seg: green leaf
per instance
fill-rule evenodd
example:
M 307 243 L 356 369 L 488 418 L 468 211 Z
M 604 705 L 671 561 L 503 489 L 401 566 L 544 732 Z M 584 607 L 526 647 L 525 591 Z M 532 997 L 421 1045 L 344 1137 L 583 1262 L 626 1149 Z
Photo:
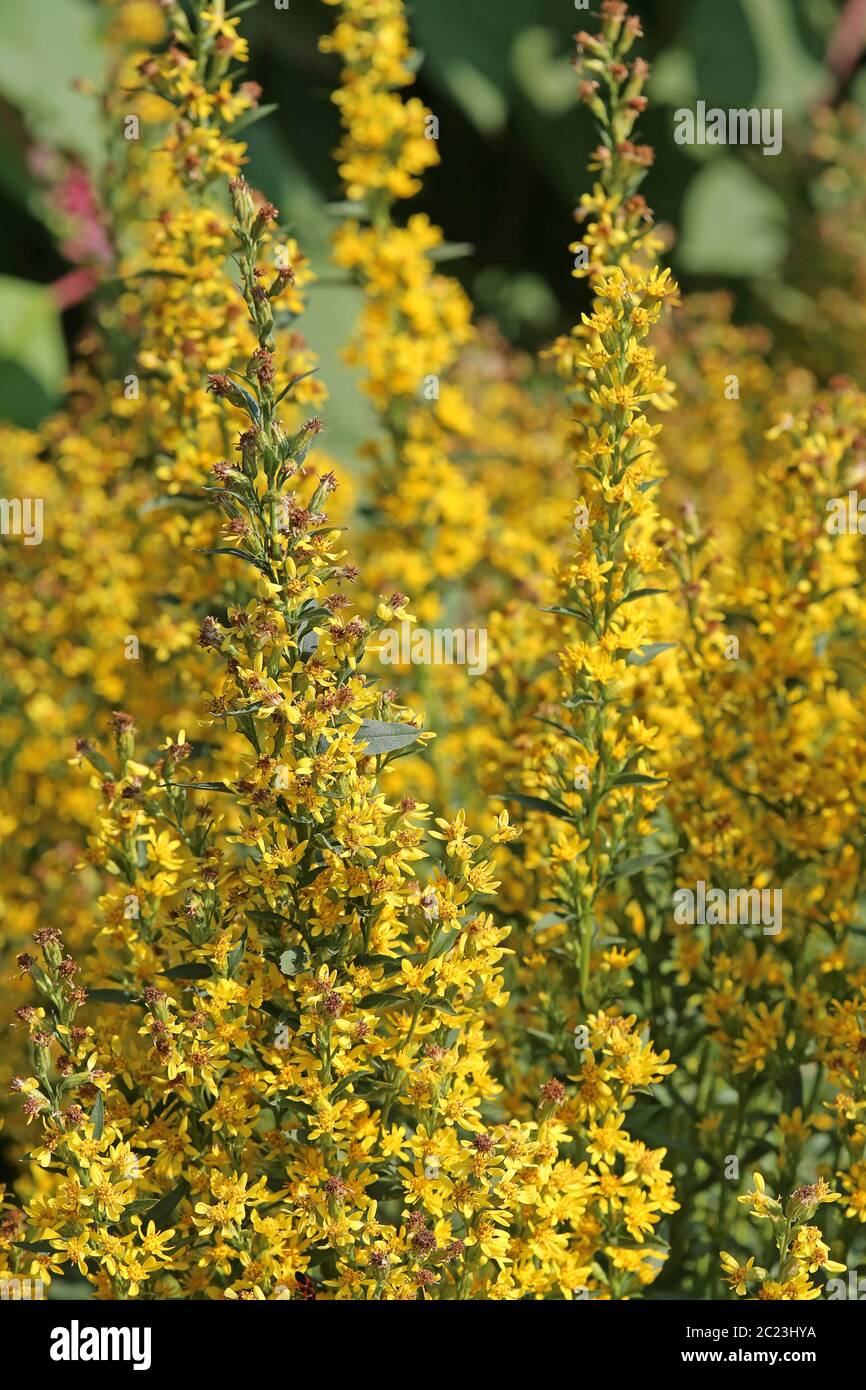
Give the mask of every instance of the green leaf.
M 787 211 L 780 197 L 743 163 L 728 154 L 714 159 L 700 170 L 690 183 L 683 203 L 681 240 L 678 260 L 683 269 L 692 274 L 722 274 L 749 279 L 769 275 L 780 266 L 788 246 Z
M 461 933 L 461 927 L 456 927 L 449 930 L 440 929 L 434 937 L 427 954 L 427 959 L 432 960 L 448 952 Z
M 229 555 L 249 562 L 268 578 L 273 580 L 273 575 L 270 565 L 265 561 L 240 548 L 230 547 L 220 547 L 211 549 L 205 549 L 198 552 L 209 555 Z
M 557 803 L 536 796 L 514 793 L 510 793 L 504 796 L 499 795 L 496 799 L 516 801 L 528 809 L 555 816 L 561 819 L 572 821 L 573 817 L 572 813 Z
M 512 66 L 525 95 L 548 118 L 559 118 L 576 104 L 577 96 L 574 78 L 574 68 L 569 55 L 563 51 L 559 37 L 553 29 L 540 25 L 533 25 L 516 34 L 512 47 Z
M 633 591 L 627 596 L 619 601 L 615 607 L 618 608 L 632 602 L 643 598 L 660 595 L 669 592 L 666 588 L 646 587 Z
M 677 642 L 659 643 L 647 644 L 638 652 L 631 652 L 627 659 L 629 664 L 637 666 L 643 666 L 648 664 L 660 654 L 677 646 Z
M 67 357 L 58 306 L 48 287 L 8 276 L 0 276 L 0 359 L 21 369 L 35 382 L 49 400 L 55 402 L 59 399 L 63 377 L 67 369 Z
M 450 1001 L 443 997 L 436 997 L 424 1001 L 424 1007 L 432 1008 L 452 1016 L 458 1016 L 458 1011 Z
M 309 968 L 309 956 L 305 951 L 297 947 L 286 949 L 281 955 L 279 962 L 279 969 L 285 976 L 294 976 Z
M 806 115 L 815 103 L 832 97 L 833 81 L 825 65 L 809 54 L 800 36 L 795 6 L 790 5 L 790 0 L 740 0 L 760 59 L 760 85 L 754 104 L 760 107 L 784 107 L 785 122 L 793 122 Z
M 496 0 L 495 4 L 468 4 L 463 0 L 436 0 L 435 4 L 416 5 L 413 17 L 418 47 L 424 51 L 424 75 L 440 87 L 444 86 L 481 132 L 494 133 L 504 128 L 515 83 L 513 48 L 515 37 L 537 18 L 538 0 Z
M 497 134 L 503 130 L 507 121 L 508 107 L 502 92 L 481 70 L 472 63 L 460 57 L 451 57 L 444 68 L 445 84 L 452 97 L 463 109 L 481 133 L 489 136 Z
M 44 389 L 20 363 L 8 359 L 0 359 L 0 419 L 24 429 L 37 429 L 47 417 L 55 411 L 57 404 L 56 396 L 47 394 Z
M 557 721 L 549 719 L 545 717 L 535 715 L 536 719 L 546 725 L 557 730 L 573 741 L 581 743 L 582 741 L 578 733 Z
M 202 791 L 233 792 L 233 788 L 223 782 L 217 781 L 184 782 L 172 781 L 167 781 L 166 785 L 172 787 L 180 788 L 189 792 Z
M 538 934 L 555 926 L 562 925 L 567 925 L 567 919 L 563 918 L 554 912 L 545 914 L 534 923 L 530 928 L 530 935 Z
M 628 773 L 617 776 L 611 784 L 610 788 L 625 786 L 649 786 L 662 787 L 666 785 L 668 779 L 656 777 L 644 774 Z
M 355 735 L 355 742 L 367 744 L 362 756 L 377 756 L 390 753 L 409 746 L 418 740 L 421 730 L 401 723 L 393 723 L 372 719 L 363 720 Z
M 330 202 L 325 205 L 326 212 L 334 217 L 362 221 L 369 220 L 369 214 L 366 203 L 362 201 L 343 200 Z
M 231 718 L 238 719 L 255 713 L 264 706 L 264 702 L 260 701 L 243 708 L 235 710 L 230 710 L 212 717 L 227 720 Z
M 333 614 L 321 605 L 307 604 L 295 615 L 287 619 L 287 623 L 291 626 L 303 626 L 310 631 L 318 623 L 330 623 L 333 619 Z
M 101 1092 L 97 1092 L 90 1118 L 94 1128 L 94 1140 L 100 1140 L 103 1134 L 105 1110 L 103 1097 Z
M 697 90 L 709 107 L 716 106 L 726 108 L 754 105 L 757 94 L 759 75 L 759 59 L 740 0 L 728 0 L 721 6 L 717 0 L 691 0 L 686 12 L 684 31 L 685 45 L 695 64 Z
M 99 111 L 97 92 L 103 77 L 103 60 L 100 46 L 98 10 L 86 0 L 52 0 L 23 7 L 18 0 L 0 0 L 0 94 L 24 112 L 30 132 L 40 141 L 85 158 L 94 169 L 103 163 L 105 151 L 105 130 Z M 75 88 L 77 79 L 89 79 L 95 87 L 92 95 Z
M 201 507 L 208 504 L 206 498 L 192 494 L 179 493 L 158 497 L 153 497 L 142 503 L 138 510 L 138 516 L 145 516 L 158 511 L 174 509 L 179 510 L 185 506 Z
M 246 112 L 236 121 L 230 124 L 226 129 L 226 134 L 232 139 L 236 137 L 238 133 L 278 110 L 278 103 L 267 103 Z
M 380 1010 L 386 1010 L 394 1008 L 410 1009 L 410 1002 L 405 995 L 389 992 L 373 992 L 360 999 L 360 1005 L 361 1009 Z
M 476 248 L 472 243 L 451 243 L 445 242 L 436 247 L 432 248 L 428 253 L 430 261 L 439 263 L 466 258 L 474 255 Z
M 140 1215 L 153 1206 L 153 1198 L 149 1195 L 148 1197 L 136 1199 L 124 1207 L 121 1220 L 125 1222 L 135 1215 Z
M 87 990 L 87 1002 L 114 1003 L 121 1004 L 141 1002 L 139 997 L 118 988 L 98 988 Z
M 158 1231 L 168 1226 L 175 1210 L 179 1204 L 190 1192 L 190 1185 L 186 1179 L 181 1179 L 177 1186 L 151 1206 L 145 1213 L 142 1223 L 145 1229 L 152 1221 Z
M 675 851 L 652 853 L 638 856 L 623 861 L 618 865 L 613 866 L 608 876 L 609 881 L 631 876 L 675 856 L 679 852 Z
M 548 1046 L 552 1046 L 554 1042 L 554 1038 L 551 1033 L 527 1027 L 526 1031 L 527 1035 L 536 1039 Z
M 591 617 L 588 612 L 582 609 L 575 608 L 559 605 L 553 606 L 541 606 L 538 611 L 576 618 L 582 622 L 591 624 Z
M 260 1007 L 261 1011 L 281 1023 L 285 1023 L 295 1031 L 300 1025 L 300 1018 L 296 1013 L 274 1001 L 263 1001 Z
M 356 966 L 362 966 L 374 969 L 380 967 L 384 967 L 386 971 L 394 971 L 399 965 L 399 961 L 391 957 L 381 954 L 368 954 L 364 953 L 353 958 L 353 964 Z
M 237 945 L 230 953 L 228 957 L 226 966 L 228 979 L 233 979 L 235 972 L 244 956 L 247 942 L 247 932 L 245 929 L 241 938 Z
M 172 980 L 198 980 L 212 977 L 212 967 L 204 963 L 190 963 L 173 966 L 159 973 Z
M 113 779 L 115 775 L 113 768 L 106 758 L 98 750 L 91 746 L 87 750 L 84 755 L 87 761 L 99 772 L 103 775 Z

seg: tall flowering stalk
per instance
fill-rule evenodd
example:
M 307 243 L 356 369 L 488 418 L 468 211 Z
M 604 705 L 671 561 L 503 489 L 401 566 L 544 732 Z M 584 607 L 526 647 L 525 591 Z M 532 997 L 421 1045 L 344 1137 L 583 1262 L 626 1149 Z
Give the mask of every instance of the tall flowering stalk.
M 180 55 L 183 33 L 172 33 L 170 11 L 155 1 L 114 0 L 105 8 L 107 89 L 102 105 L 107 156 L 101 217 L 110 224 L 111 273 L 104 272 L 92 302 L 100 318 L 82 334 L 70 374 L 67 401 L 38 431 L 3 431 L 2 495 L 38 497 L 43 510 L 42 544 L 0 546 L 4 590 L 2 716 L 8 753 L 0 799 L 0 819 L 4 827 L 4 939 L 12 954 L 42 921 L 60 926 L 75 949 L 91 934 L 97 886 L 92 875 L 82 874 L 70 890 L 70 871 L 98 810 L 93 791 L 67 766 L 76 735 L 103 722 L 134 691 L 155 722 L 165 713 L 189 723 L 200 680 L 190 656 L 195 652 L 196 613 L 180 613 L 179 599 L 194 583 L 188 556 L 209 543 L 211 517 L 191 489 L 205 479 L 211 462 L 192 456 L 188 440 L 194 428 L 215 462 L 223 451 L 220 436 L 205 438 L 213 407 L 194 403 L 204 360 L 228 366 L 241 348 L 225 321 L 226 292 L 212 265 L 221 243 L 213 235 L 213 214 L 198 206 L 204 176 L 215 173 L 190 155 L 205 125 L 211 155 L 222 168 L 238 169 L 246 148 L 227 133 L 241 114 L 252 115 L 258 96 L 253 84 L 238 92 L 227 69 L 236 42 L 229 38 L 213 68 L 202 50 L 217 40 L 204 19 L 192 34 L 185 13 L 180 17 L 193 48 L 174 68 L 163 46 L 171 39 Z M 23 1002 L 26 981 L 7 985 L 14 1002 Z M 171 576 L 160 570 L 168 546 L 176 558 Z M 179 496 L 170 506 L 158 496 L 163 483 Z M 124 139 L 134 120 L 139 139 Z
M 344 187 L 354 212 L 333 239 L 336 262 L 351 273 L 364 294 L 364 308 L 348 354 L 380 418 L 383 434 L 365 447 L 370 460 L 363 509 L 366 525 L 360 536 L 365 573 L 374 587 L 407 586 L 420 623 L 471 634 L 484 645 L 484 672 L 506 651 L 520 595 L 543 602 L 547 595 L 548 569 L 570 480 L 563 460 L 564 430 L 551 426 L 550 385 L 530 380 L 531 364 L 504 344 L 488 326 L 472 324 L 472 307 L 457 281 L 443 273 L 438 260 L 448 251 L 441 230 L 417 213 L 402 222 L 402 206 L 420 191 L 422 176 L 440 162 L 437 119 L 412 92 L 415 63 L 403 0 L 340 0 L 336 25 L 321 45 L 343 59 L 341 83 L 334 96 L 345 132 L 336 154 Z M 424 794 L 441 804 L 486 804 L 471 770 L 502 754 L 486 716 L 487 694 L 465 664 L 389 669 L 389 678 L 428 712 L 437 736 L 424 763 Z M 499 629 L 490 613 L 501 606 L 509 614 Z
M 665 856 L 647 848 L 664 783 L 655 764 L 656 733 L 628 710 L 635 670 L 628 658 L 645 661 L 655 654 L 645 605 L 659 561 L 650 489 L 661 476 L 646 406 L 669 395 L 665 374 L 644 340 L 675 290 L 667 272 L 640 264 L 640 254 L 651 246 L 649 212 L 634 191 L 648 163 L 626 138 L 635 118 L 634 73 L 623 60 L 639 30 L 622 5 L 605 5 L 601 37 L 586 42 L 596 71 L 609 81 L 604 123 L 610 159 L 595 159 L 609 183 L 596 188 L 594 205 L 605 208 L 588 226 L 576 273 L 591 269 L 594 306 L 571 338 L 555 345 L 554 356 L 572 388 L 579 420 L 570 440 L 581 486 L 573 505 L 574 530 L 546 613 L 510 626 L 509 662 L 496 670 L 497 679 L 515 698 L 511 722 L 502 719 L 499 794 L 516 800 L 528 817 L 525 844 L 506 874 L 507 900 L 522 916 L 512 1002 L 498 1058 L 517 1112 L 537 1095 L 553 1096 L 574 1162 L 586 1162 L 592 1177 L 587 1238 L 594 1247 L 592 1296 L 630 1297 L 656 1278 L 667 1256 L 662 1221 L 678 1210 L 662 1148 L 652 1149 L 636 1136 L 658 1118 L 638 1095 L 673 1072 L 667 1052 L 655 1052 L 644 1018 L 648 999 L 639 943 L 639 910 L 621 886 Z M 541 640 L 559 653 L 555 674 L 525 664 Z M 502 786 L 501 767 L 511 768 L 512 787 Z M 611 244 L 620 248 L 624 261 L 611 263 Z M 532 720 L 524 674 L 535 697 Z M 637 66 L 638 90 L 646 70 Z
M 655 511 L 652 493 L 661 476 L 655 442 L 660 426 L 650 423 L 645 407 L 664 400 L 669 390 L 664 368 L 644 340 L 677 290 L 668 270 L 641 266 L 641 256 L 656 245 L 647 230 L 652 217 L 637 191 L 650 157 L 628 138 L 645 100 L 640 93 L 647 65 L 624 61 L 641 29 L 624 4 L 610 2 L 602 7 L 604 18 L 600 37 L 581 36 L 583 67 L 607 83 L 604 101 L 596 79 L 585 78 L 581 89 L 601 124 L 603 143 L 593 160 L 601 179 L 591 200 L 582 202 L 581 214 L 589 218 L 574 274 L 589 274 L 595 300 L 573 340 L 558 343 L 553 350 L 579 401 L 579 424 L 574 437 L 574 460 L 581 485 L 574 506 L 575 545 L 559 574 L 559 597 L 552 610 L 565 622 L 559 660 L 562 687 L 552 724 L 557 732 L 538 749 L 538 767 L 530 788 L 557 824 L 551 866 L 566 949 L 576 968 L 581 1002 L 585 1009 L 599 994 L 591 985 L 592 951 L 603 943 L 601 914 L 617 881 L 647 867 L 642 852 L 662 796 L 663 781 L 653 763 L 658 733 L 628 712 L 627 699 L 635 668 L 657 655 L 646 599 L 659 590 L 650 583 L 661 562 L 653 534 Z
M 432 115 L 418 97 L 401 95 L 414 80 L 404 0 L 326 0 L 339 8 L 336 25 L 320 46 L 342 59 L 341 85 L 334 95 L 345 133 L 336 154 L 347 197 L 359 212 L 345 220 L 333 240 L 336 265 L 350 272 L 364 292 L 364 308 L 346 358 L 361 371 L 362 387 L 380 414 L 385 437 L 367 446 L 372 465 L 368 505 L 375 513 L 378 540 L 369 564 L 370 582 L 385 586 L 403 583 L 413 594 L 421 621 L 436 619 L 442 612 L 441 590 L 466 574 L 482 554 L 487 505 L 483 491 L 466 476 L 454 454 L 467 448 L 474 435 L 474 413 L 459 386 L 451 379 L 459 351 L 472 338 L 471 305 L 457 282 L 437 270 L 436 258 L 443 248 L 444 236 L 425 214 L 414 213 L 403 226 L 395 218 L 400 204 L 421 190 L 420 175 L 440 161 Z

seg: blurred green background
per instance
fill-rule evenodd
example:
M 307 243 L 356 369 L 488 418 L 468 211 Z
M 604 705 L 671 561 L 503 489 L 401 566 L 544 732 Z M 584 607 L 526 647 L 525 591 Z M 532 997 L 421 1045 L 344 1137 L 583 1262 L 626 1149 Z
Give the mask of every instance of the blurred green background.
M 636 0 L 647 35 L 640 48 L 654 66 L 642 135 L 658 152 L 647 190 L 660 220 L 678 229 L 670 257 L 685 289 L 730 284 L 741 316 L 784 317 L 786 267 L 810 237 L 809 169 L 803 158 L 808 111 L 819 98 L 864 97 L 860 67 L 866 5 L 853 0 Z M 413 39 L 421 55 L 418 91 L 440 120 L 441 165 L 427 177 L 424 192 L 405 209 L 425 209 L 450 240 L 473 248 L 451 264 L 482 314 L 493 315 L 510 339 L 532 350 L 569 324 L 581 307 L 582 288 L 569 276 L 574 204 L 586 181 L 584 165 L 593 140 L 590 118 L 576 100 L 573 33 L 591 21 L 571 0 L 414 0 L 410 7 Z M 68 347 L 86 319 L 86 299 L 60 312 L 52 287 L 70 273 L 70 256 L 32 168 L 58 152 L 98 169 L 105 148 L 97 101 L 74 88 L 76 78 L 99 83 L 102 67 L 99 6 L 92 0 L 0 1 L 0 413 L 20 424 L 34 425 L 58 400 Z M 262 0 L 242 17 L 251 45 L 250 73 L 279 110 L 250 129 L 250 179 L 278 203 L 325 281 L 314 297 L 305 328 L 340 404 L 335 443 L 352 444 L 365 430 L 364 408 L 337 356 L 356 316 L 356 291 L 339 284 L 327 265 L 328 238 L 335 222 L 327 204 L 342 197 L 332 154 L 338 136 L 337 113 L 329 98 L 339 72 L 336 61 L 317 52 L 317 38 L 334 20 L 335 11 L 316 0 L 292 0 L 288 11 Z M 719 106 L 783 106 L 785 145 L 778 159 L 744 148 L 685 148 L 675 145 L 673 111 L 700 98 Z M 843 14 L 852 30 L 840 47 L 838 30 Z

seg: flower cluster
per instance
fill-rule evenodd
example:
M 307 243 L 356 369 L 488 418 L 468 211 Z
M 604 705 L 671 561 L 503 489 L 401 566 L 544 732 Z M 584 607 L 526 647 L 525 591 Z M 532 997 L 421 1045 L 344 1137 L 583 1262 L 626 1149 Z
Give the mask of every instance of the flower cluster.
M 778 1253 L 778 1264 L 775 1278 L 770 1278 L 766 1269 L 756 1266 L 752 1256 L 742 1267 L 729 1252 L 721 1252 L 721 1263 L 725 1282 L 738 1295 L 745 1296 L 754 1284 L 758 1287 L 755 1298 L 766 1301 L 808 1301 L 821 1296 L 821 1288 L 812 1283 L 810 1275 L 820 1270 L 831 1275 L 845 1272 L 845 1265 L 829 1258 L 829 1250 L 818 1227 L 810 1224 L 819 1206 L 838 1201 L 841 1194 L 832 1191 L 823 1179 L 796 1189 L 783 1206 L 780 1200 L 768 1195 L 762 1174 L 755 1172 L 753 1192 L 739 1197 L 738 1201 L 750 1208 L 752 1216 L 770 1223 Z

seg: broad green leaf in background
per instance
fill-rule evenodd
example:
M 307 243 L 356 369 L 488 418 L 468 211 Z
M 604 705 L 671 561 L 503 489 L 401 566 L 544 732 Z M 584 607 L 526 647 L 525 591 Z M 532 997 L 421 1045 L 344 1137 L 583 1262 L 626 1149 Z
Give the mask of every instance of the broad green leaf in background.
M 493 314 L 508 334 L 516 335 L 526 328 L 539 334 L 549 333 L 556 321 L 557 302 L 550 288 L 541 277 L 530 272 L 516 273 L 497 267 L 487 267 L 476 276 L 473 283 L 473 296 L 479 311 Z M 564 273 L 567 268 L 563 257 Z
M 718 274 L 748 278 L 769 275 L 778 268 L 786 252 L 788 241 L 786 209 L 780 198 L 757 178 L 743 162 L 728 154 L 711 161 L 700 170 L 689 186 L 683 206 L 682 236 L 677 255 L 678 265 L 687 272 L 699 274 Z
M 760 81 L 755 104 L 761 107 L 782 107 L 786 123 L 792 123 L 802 117 L 818 99 L 827 95 L 832 86 L 832 80 L 827 70 L 806 51 L 797 32 L 793 10 L 787 0 L 740 0 L 760 62 Z
M 538 0 L 498 0 L 494 3 L 475 0 L 417 0 L 413 13 L 414 40 L 425 55 L 425 72 L 430 79 L 446 89 L 482 133 L 493 134 L 505 126 L 514 80 L 512 54 L 515 38 L 538 19 Z
M 48 287 L 23 280 L 0 276 L 0 416 L 23 426 L 35 425 L 59 398 L 67 363 L 66 351 L 57 304 Z
M 740 0 L 689 0 L 683 40 L 694 62 L 698 97 L 706 102 L 708 107 L 748 107 L 754 104 L 760 80 L 760 64 L 751 26 L 747 20 Z
M 458 103 L 480 132 L 486 135 L 495 134 L 505 128 L 508 112 L 508 103 L 502 90 L 488 76 L 469 61 L 453 56 L 443 65 L 442 74 L 445 85 L 453 99 Z
M 32 191 L 31 180 L 27 172 L 22 152 L 19 132 L 13 128 L 11 131 L 0 127 L 0 188 L 5 196 L 13 203 L 24 210 L 28 210 Z
M 704 100 L 708 107 L 732 108 L 753 107 L 782 108 L 789 131 L 827 90 L 830 78 L 821 63 L 809 53 L 797 28 L 795 11 L 788 0 L 691 0 L 683 36 L 688 56 L 694 66 L 694 97 Z M 663 69 L 651 90 L 654 99 L 663 99 L 664 80 L 671 75 Z M 691 152 L 701 160 L 712 157 L 705 147 L 697 147 Z M 661 59 L 669 66 L 676 50 L 669 50 Z
M 99 9 L 83 0 L 29 0 L 0 0 L 0 92 L 11 105 L 21 108 L 32 136 L 63 150 L 82 156 L 95 168 L 102 160 L 104 138 L 96 98 L 76 90 L 73 83 L 82 78 L 98 83 L 102 72 L 98 31 Z
M 672 47 L 662 52 L 652 67 L 648 88 L 651 103 L 675 107 L 693 106 L 698 98 L 698 79 L 692 54 L 684 47 Z
M 554 31 L 542 26 L 534 25 L 516 34 L 512 46 L 512 68 L 519 85 L 539 110 L 550 116 L 559 116 L 576 105 L 578 98 L 578 86 L 571 54 L 562 52 L 559 37 Z

